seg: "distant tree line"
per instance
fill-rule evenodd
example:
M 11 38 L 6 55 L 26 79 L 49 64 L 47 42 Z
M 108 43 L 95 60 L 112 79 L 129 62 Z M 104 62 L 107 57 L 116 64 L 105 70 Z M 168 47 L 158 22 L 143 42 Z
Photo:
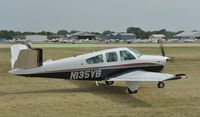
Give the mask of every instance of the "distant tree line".
M 79 31 L 73 30 L 69 31 L 69 32 L 66 30 L 60 30 L 56 33 L 48 31 L 34 32 L 22 32 L 18 31 L 6 30 L 0 30 L 0 38 L 12 39 L 12 37 L 20 35 L 47 35 L 45 36 L 52 35 L 63 35 L 72 34 L 77 32 Z
M 69 31 L 65 30 L 58 30 L 57 33 L 47 31 L 35 32 L 24 32 L 8 30 L 0 30 L 0 38 L 12 39 L 12 37 L 20 35 L 48 35 L 46 36 L 53 35 L 63 35 L 72 34 L 78 32 L 77 30 L 73 30 Z M 128 33 L 133 33 L 135 34 L 137 38 L 145 39 L 149 37 L 150 35 L 155 34 L 162 34 L 166 36 L 166 37 L 170 37 L 175 35 L 181 32 L 182 32 L 184 31 L 172 32 L 173 31 L 168 31 L 165 29 L 160 30 L 156 31 L 145 31 L 142 29 L 138 27 L 128 27 L 126 31 Z M 98 35 L 102 34 L 103 35 L 107 35 L 115 33 L 115 32 L 110 30 L 106 30 L 101 33 L 99 32 L 90 32 L 90 33 Z
M 148 36 L 151 36 L 153 34 L 162 34 L 166 36 L 167 37 L 171 37 L 179 33 L 184 32 L 182 31 L 175 32 L 169 31 L 165 30 L 167 29 L 163 29 L 156 31 L 145 31 L 138 27 L 128 27 L 126 32 L 129 33 L 134 33 L 135 34 L 137 38 L 146 39 L 150 37 Z

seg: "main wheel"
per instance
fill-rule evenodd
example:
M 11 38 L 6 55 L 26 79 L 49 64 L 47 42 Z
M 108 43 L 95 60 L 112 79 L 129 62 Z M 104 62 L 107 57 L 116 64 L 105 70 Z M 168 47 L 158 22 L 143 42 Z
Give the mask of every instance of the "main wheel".
M 114 81 L 105 81 L 105 84 L 108 85 L 113 85 L 114 83 Z
M 132 90 L 128 88 L 128 93 L 131 94 L 135 94 L 139 91 L 137 90 L 132 91 Z
M 165 85 L 164 82 L 160 82 L 162 81 L 158 82 L 158 88 L 164 88 Z

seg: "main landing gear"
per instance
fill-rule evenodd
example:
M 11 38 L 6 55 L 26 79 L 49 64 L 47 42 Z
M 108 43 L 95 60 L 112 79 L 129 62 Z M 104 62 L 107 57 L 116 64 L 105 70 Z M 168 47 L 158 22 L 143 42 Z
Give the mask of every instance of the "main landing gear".
M 110 86 L 111 85 L 115 84 L 114 83 L 114 81 L 105 81 L 105 84 Z
M 127 90 L 129 94 L 135 94 L 139 91 L 137 90 L 132 91 L 129 87 L 128 90 Z
M 127 88 L 127 90 L 129 94 L 136 94 L 138 92 L 139 86 L 139 82 L 135 81 L 127 81 L 128 90 Z
M 160 81 L 159 81 L 157 85 L 159 89 L 160 88 L 164 88 L 165 87 L 165 83 Z

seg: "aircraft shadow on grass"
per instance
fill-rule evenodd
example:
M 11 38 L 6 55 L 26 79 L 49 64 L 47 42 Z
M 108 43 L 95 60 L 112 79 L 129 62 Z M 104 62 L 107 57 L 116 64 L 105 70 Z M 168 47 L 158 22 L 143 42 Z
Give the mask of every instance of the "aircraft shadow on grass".
M 93 83 L 95 82 L 85 82 L 69 81 L 73 84 L 77 86 L 78 86 L 78 88 L 74 88 L 56 89 L 52 89 L 33 91 L 18 92 L 10 93 L 6 93 L 0 92 L 0 96 L 12 95 L 31 94 L 37 94 L 54 93 L 76 93 L 78 96 L 80 92 L 81 93 L 89 93 L 102 97 L 103 99 L 107 99 L 115 103 L 117 104 L 115 105 L 125 105 L 133 108 L 140 107 L 152 107 L 152 105 L 142 100 L 135 98 L 134 95 L 131 95 L 127 93 L 124 93 L 124 89 L 126 89 L 126 87 L 120 86 L 108 86 L 104 84 L 100 84 L 100 86 L 98 87 Z

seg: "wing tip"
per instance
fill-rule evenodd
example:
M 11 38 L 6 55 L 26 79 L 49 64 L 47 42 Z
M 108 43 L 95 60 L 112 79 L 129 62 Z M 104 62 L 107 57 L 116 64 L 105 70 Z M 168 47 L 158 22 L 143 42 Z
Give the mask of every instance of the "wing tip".
M 175 77 L 186 78 L 187 78 L 189 77 L 185 74 L 176 74 Z
M 164 81 L 171 80 L 175 80 L 187 78 L 189 77 L 185 74 L 175 74 L 177 75 L 173 75 L 175 76 Z

